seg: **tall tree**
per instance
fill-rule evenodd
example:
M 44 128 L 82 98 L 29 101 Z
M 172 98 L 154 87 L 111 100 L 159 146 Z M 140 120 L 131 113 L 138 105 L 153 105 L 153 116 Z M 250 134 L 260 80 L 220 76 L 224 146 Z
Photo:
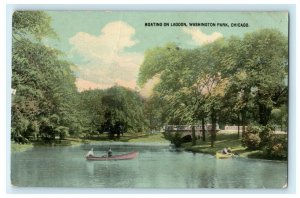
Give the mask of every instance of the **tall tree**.
M 233 108 L 240 112 L 244 132 L 244 127 L 249 116 L 256 122 L 262 125 L 266 125 L 270 119 L 272 109 L 276 106 L 278 107 L 282 104 L 287 104 L 287 87 L 288 57 L 288 45 L 287 38 L 280 33 L 279 31 L 271 29 L 266 29 L 247 34 L 244 38 L 239 41 L 231 42 L 235 44 L 235 48 L 239 50 L 231 54 L 234 64 L 230 67 L 228 67 L 228 73 L 232 73 L 230 80 L 230 84 L 227 93 L 230 97 L 236 99 L 233 104 Z
M 145 119 L 144 112 L 144 107 L 143 100 L 140 95 L 136 92 L 119 86 L 115 86 L 104 91 L 102 98 L 102 103 L 104 110 L 102 130 L 110 133 L 112 138 L 116 133 L 118 139 L 122 133 L 130 131 L 135 132 L 139 132 L 143 131 L 148 127 Z
M 74 104 L 76 100 L 77 92 L 75 84 L 75 78 L 70 68 L 72 64 L 63 60 L 63 54 L 58 50 L 48 47 L 43 44 L 43 38 L 56 36 L 50 25 L 51 19 L 44 12 L 38 11 L 16 11 L 13 15 L 13 29 L 12 52 L 12 87 L 15 91 L 12 103 L 12 138 L 22 140 L 39 136 L 50 141 L 58 135 L 62 138 L 69 133 L 76 134 L 80 128 L 80 123 Z
M 192 50 L 181 49 L 177 46 L 173 44 L 168 44 L 163 47 L 154 48 L 146 52 L 144 61 L 140 68 L 139 83 L 141 86 L 154 77 L 159 77 L 160 81 L 155 88 L 156 93 L 165 100 L 167 104 L 168 122 L 173 124 L 186 123 L 194 124 L 200 120 L 204 123 L 205 118 L 209 116 L 212 124 L 211 141 L 211 145 L 213 148 L 216 137 L 216 126 L 219 117 L 233 112 L 236 116 L 231 116 L 231 123 L 236 122 L 242 125 L 245 132 L 245 126 L 250 122 L 257 122 L 265 126 L 268 122 L 273 108 L 287 103 L 287 84 L 285 83 L 287 78 L 287 40 L 279 31 L 267 29 L 248 34 L 242 39 L 234 37 L 227 40 L 222 39 Z

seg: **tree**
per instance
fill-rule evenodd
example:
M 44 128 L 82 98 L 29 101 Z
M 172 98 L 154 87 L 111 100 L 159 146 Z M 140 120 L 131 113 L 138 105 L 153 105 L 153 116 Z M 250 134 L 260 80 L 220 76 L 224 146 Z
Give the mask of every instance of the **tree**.
M 167 115 L 166 111 L 167 111 L 166 107 L 167 107 L 166 101 L 160 97 L 157 93 L 155 93 L 149 97 L 144 99 L 145 106 L 144 113 L 146 119 L 149 123 L 149 129 L 152 130 L 156 131 L 161 130 L 161 129 L 164 125 L 166 123 Z
M 271 120 L 272 124 L 279 125 L 281 131 L 286 131 L 288 124 L 288 117 L 287 106 L 284 104 L 278 108 L 273 108 L 271 114 Z
M 147 127 L 147 123 L 144 117 L 144 106 L 143 101 L 141 97 L 137 92 L 118 86 L 113 87 L 108 89 L 104 91 L 102 98 L 102 104 L 104 109 L 104 113 L 102 125 L 102 131 L 110 132 L 112 139 L 116 133 L 119 139 L 121 133 L 127 132 L 129 131 L 133 132 L 137 132 L 144 131 Z
M 84 128 L 84 132 L 88 135 L 98 134 L 102 133 L 102 126 L 104 118 L 104 107 L 102 103 L 102 98 L 104 94 L 104 90 L 87 90 L 80 93 L 80 105 L 78 108 L 82 113 L 82 124 Z
M 41 11 L 16 11 L 13 13 L 12 28 L 13 38 L 13 42 L 16 41 L 20 41 L 17 39 L 22 38 L 37 40 L 39 41 L 46 37 L 50 36 L 51 37 L 57 37 L 56 33 L 54 31 L 51 27 L 50 25 L 51 19 L 45 12 Z
M 287 74 L 287 40 L 281 33 L 275 30 L 266 29 L 248 34 L 242 39 L 234 37 L 227 40 L 222 39 L 195 49 L 189 50 L 180 48 L 174 44 L 168 44 L 163 47 L 154 48 L 146 52 L 144 61 L 140 68 L 139 79 L 140 86 L 142 86 L 149 80 L 155 77 L 159 77 L 160 81 L 155 88 L 155 93 L 161 97 L 166 102 L 167 116 L 167 121 L 174 124 L 185 123 L 190 123 L 193 125 L 201 119 L 203 127 L 205 119 L 209 116 L 212 124 L 211 141 L 211 145 L 213 148 L 216 137 L 216 124 L 220 117 L 225 118 L 227 113 L 236 114 L 226 122 L 241 124 L 244 133 L 246 125 L 251 122 L 256 122 L 265 125 L 269 122 L 272 108 L 281 106 L 287 103 L 287 88 L 286 84 Z M 205 138 L 205 133 L 202 134 L 203 138 Z
M 74 74 L 71 69 L 72 64 L 63 60 L 63 54 L 58 50 L 45 46 L 41 40 L 47 37 L 55 36 L 55 32 L 51 28 L 50 23 L 51 19 L 44 12 L 38 11 L 16 11 L 13 15 L 13 29 L 12 52 L 12 88 L 17 92 L 13 95 L 12 108 L 12 140 L 16 137 L 23 137 L 25 140 L 30 139 L 35 139 L 39 136 L 45 138 L 49 141 L 55 139 L 55 136 L 63 136 L 62 133 L 67 134 L 74 134 L 80 132 L 80 125 L 79 116 L 75 108 L 77 93 Z
M 167 44 L 166 47 L 153 49 L 146 53 L 145 60 L 141 67 L 139 78 L 142 83 L 158 75 L 160 76 L 160 82 L 155 89 L 156 92 L 164 98 L 168 105 L 168 113 L 169 123 L 191 123 L 193 131 L 193 144 L 195 144 L 195 132 L 194 127 L 198 120 L 202 119 L 202 125 L 204 125 L 204 120 L 210 111 L 211 119 L 213 124 L 212 141 L 212 147 L 215 140 L 217 116 L 216 114 L 219 108 L 218 96 L 224 92 L 222 90 L 227 80 L 222 79 L 218 70 L 220 66 L 210 54 L 221 55 L 218 50 L 220 45 L 218 42 L 218 46 L 212 45 L 208 45 L 200 49 L 194 50 L 184 50 L 179 48 L 173 44 Z M 205 140 L 205 133 L 203 129 L 203 140 Z
M 286 83 L 288 66 L 288 45 L 287 38 L 278 31 L 270 29 L 265 29 L 246 35 L 242 41 L 242 48 L 240 48 L 237 58 L 241 60 L 240 64 L 236 64 L 236 68 L 239 68 L 239 71 L 235 73 L 234 79 L 230 82 L 236 81 L 236 86 L 242 93 L 243 101 L 252 101 L 254 108 L 258 110 L 252 114 L 260 125 L 267 125 L 270 119 L 272 109 L 274 105 L 279 105 L 286 102 L 281 99 L 287 99 L 285 92 L 287 91 L 287 87 Z M 241 107 L 242 110 L 245 107 Z

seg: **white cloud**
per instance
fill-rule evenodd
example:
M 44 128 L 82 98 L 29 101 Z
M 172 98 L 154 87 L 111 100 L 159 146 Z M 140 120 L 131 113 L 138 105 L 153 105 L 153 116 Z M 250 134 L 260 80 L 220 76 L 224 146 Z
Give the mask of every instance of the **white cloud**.
M 124 48 L 133 46 L 138 42 L 132 39 L 135 33 L 135 29 L 128 24 L 122 21 L 115 21 L 104 25 L 99 36 L 95 36 L 88 33 L 82 32 L 77 33 L 75 36 L 69 39 L 70 44 L 73 46 L 72 51 L 72 55 L 80 55 L 86 63 L 84 64 L 78 65 L 79 78 L 77 80 L 77 86 L 79 90 L 82 90 L 92 88 L 107 88 L 117 84 L 135 89 L 136 84 L 135 79 L 137 78 L 139 66 L 143 60 L 143 54 L 131 52 L 124 52 Z
M 183 31 L 184 32 L 192 36 L 193 41 L 200 45 L 202 45 L 214 42 L 216 40 L 223 37 L 223 35 L 222 34 L 218 32 L 214 32 L 210 35 L 208 35 L 204 33 L 199 29 L 195 27 L 186 27 L 182 28 Z

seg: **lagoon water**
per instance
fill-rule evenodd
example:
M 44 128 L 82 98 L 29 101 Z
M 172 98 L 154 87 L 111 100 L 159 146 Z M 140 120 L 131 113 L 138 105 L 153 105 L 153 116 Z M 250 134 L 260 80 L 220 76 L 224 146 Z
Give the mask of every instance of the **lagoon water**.
M 79 187 L 84 188 L 88 187 L 103 188 L 223 188 L 281 188 L 287 182 L 287 163 L 283 162 L 240 158 L 227 159 L 223 160 L 217 159 L 213 156 L 204 154 L 195 154 L 191 152 L 175 152 L 170 150 L 168 146 L 158 145 L 144 145 L 115 143 L 113 144 L 103 144 L 85 145 L 66 147 L 35 147 L 26 151 L 18 153 L 11 154 L 11 181 L 13 186 L 26 187 Z M 139 157 L 133 160 L 115 161 L 88 161 L 83 157 L 92 146 L 96 155 L 104 155 L 110 145 L 115 155 L 133 151 L 139 151 Z

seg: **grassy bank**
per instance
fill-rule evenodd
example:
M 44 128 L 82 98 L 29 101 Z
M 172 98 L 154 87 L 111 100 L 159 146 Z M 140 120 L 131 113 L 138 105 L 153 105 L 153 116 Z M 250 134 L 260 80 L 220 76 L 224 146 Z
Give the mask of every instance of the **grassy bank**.
M 165 139 L 162 133 L 152 133 L 154 134 L 146 133 L 127 133 L 126 135 L 125 133 L 123 137 L 121 137 L 120 141 L 127 142 L 134 142 L 151 143 L 169 143 L 169 141 Z
M 148 133 L 144 133 L 140 132 L 141 133 L 123 133 L 125 134 L 119 138 L 121 139 L 110 140 L 107 135 L 108 134 L 103 134 L 88 138 L 84 138 L 69 137 L 64 140 L 56 140 L 51 143 L 45 143 L 40 141 L 28 144 L 19 144 L 12 142 L 11 143 L 11 151 L 14 152 L 21 152 L 31 148 L 35 146 L 71 146 L 89 143 L 104 141 L 118 141 L 122 142 L 143 143 L 159 143 L 168 144 L 169 142 L 168 140 L 164 139 L 164 137 L 162 133 L 156 133 L 152 134 Z
M 50 144 L 46 144 L 41 142 L 37 142 L 33 144 L 20 144 L 12 143 L 11 148 L 12 152 L 19 152 L 24 151 L 35 146 L 65 146 L 80 145 L 80 144 L 97 142 L 106 141 L 113 141 L 135 143 L 154 143 L 169 144 L 170 142 L 163 137 L 165 136 L 161 133 L 156 133 L 152 134 L 148 133 L 143 133 L 126 133 L 118 139 L 113 140 L 109 140 L 107 134 L 103 134 L 83 139 L 79 138 L 69 137 L 65 140 L 59 141 L 58 140 Z M 238 137 L 236 132 L 220 131 L 217 135 L 217 139 L 215 142 L 215 147 L 212 148 L 210 144 L 210 136 L 207 136 L 206 141 L 198 140 L 197 139 L 197 143 L 194 147 L 191 142 L 182 144 L 182 146 L 185 150 L 194 152 L 203 153 L 214 155 L 216 152 L 221 150 L 226 147 L 230 147 L 234 153 L 238 153 L 240 157 L 259 158 L 265 158 L 262 153 L 262 151 L 251 151 L 247 149 L 241 145 L 241 137 Z
M 83 140 L 82 140 L 78 138 L 68 138 L 65 140 L 56 140 L 51 143 L 46 143 L 39 141 L 27 144 L 20 144 L 13 142 L 11 142 L 11 152 L 22 152 L 27 150 L 28 149 L 32 148 L 36 146 L 67 146 L 78 145 L 84 143 Z
M 19 144 L 12 142 L 11 143 L 11 152 L 20 152 L 24 151 L 33 147 L 33 144 L 32 143 L 28 144 Z
M 234 153 L 238 153 L 240 157 L 259 158 L 263 158 L 262 153 L 261 151 L 252 151 L 248 150 L 244 147 L 242 147 L 241 142 L 241 137 L 237 137 L 237 132 L 224 131 L 220 131 L 217 135 L 217 139 L 215 142 L 215 147 L 211 148 L 210 136 L 207 137 L 206 140 L 207 141 L 197 140 L 197 144 L 194 146 L 190 143 L 186 143 L 182 145 L 183 148 L 188 151 L 211 154 L 211 155 L 215 155 L 216 152 L 221 150 L 226 147 L 230 147 Z
M 119 139 L 115 137 L 115 139 L 113 140 L 109 139 L 107 134 L 101 134 L 96 136 L 85 138 L 84 140 L 78 139 L 78 141 L 83 141 L 86 143 L 92 142 L 107 141 L 114 141 L 125 142 L 129 142 L 136 143 L 134 142 L 145 143 L 169 143 L 169 141 L 165 139 L 162 133 L 152 133 L 154 134 L 148 133 L 139 132 L 133 133 L 128 132 L 121 135 Z M 75 140 L 73 139 L 72 141 L 74 142 Z

